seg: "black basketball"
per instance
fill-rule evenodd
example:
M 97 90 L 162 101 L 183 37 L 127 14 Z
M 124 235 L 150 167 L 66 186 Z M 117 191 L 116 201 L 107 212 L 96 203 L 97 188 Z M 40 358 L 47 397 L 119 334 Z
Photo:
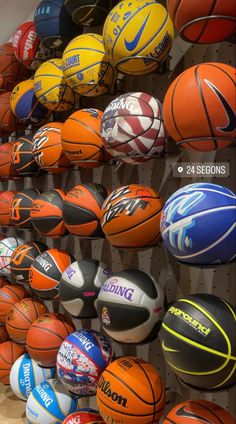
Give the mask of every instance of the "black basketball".
M 11 206 L 11 216 L 13 223 L 14 221 L 15 226 L 21 229 L 33 229 L 30 216 L 31 206 L 32 208 L 33 203 L 38 197 L 40 193 L 38 189 L 34 188 L 26 189 L 21 191 L 15 194 L 12 201 Z
M 18 138 L 16 142 L 14 143 L 13 148 L 13 165 L 18 174 L 24 176 L 33 176 L 38 174 L 40 169 L 32 153 L 32 136 L 23 136 Z
M 223 389 L 231 385 L 236 383 L 236 369 L 235 365 L 236 359 L 236 328 L 235 317 L 236 309 L 230 304 L 223 299 L 210 294 L 195 294 L 179 300 L 172 305 L 168 310 L 164 318 L 160 335 L 162 343 L 163 352 L 166 360 L 172 369 L 183 382 L 198 389 L 205 390 L 212 390 Z
M 72 18 L 74 22 L 82 26 L 88 26 L 86 27 L 94 26 L 98 26 L 103 24 L 107 16 L 110 11 L 120 0 L 105 0 L 107 1 L 101 0 L 65 0 L 64 2 L 65 6 Z
M 11 275 L 17 283 L 25 284 L 29 283 L 29 272 L 31 265 L 34 261 L 38 255 L 39 255 L 43 252 L 49 248 L 45 244 L 38 242 L 27 242 L 22 245 L 18 246 L 13 253 L 11 257 L 10 266 Z

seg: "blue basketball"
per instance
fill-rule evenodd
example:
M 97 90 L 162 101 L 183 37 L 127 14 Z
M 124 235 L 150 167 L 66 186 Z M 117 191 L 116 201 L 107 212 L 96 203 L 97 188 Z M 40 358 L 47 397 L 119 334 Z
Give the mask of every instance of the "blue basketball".
M 236 224 L 235 220 L 236 214 L 236 198 L 234 193 L 225 187 L 219 185 L 208 183 L 196 183 L 185 186 L 173 194 L 167 201 L 163 209 L 161 220 L 161 232 L 164 244 L 168 251 L 180 262 L 200 266 L 213 266 L 234 261 L 236 254 Z

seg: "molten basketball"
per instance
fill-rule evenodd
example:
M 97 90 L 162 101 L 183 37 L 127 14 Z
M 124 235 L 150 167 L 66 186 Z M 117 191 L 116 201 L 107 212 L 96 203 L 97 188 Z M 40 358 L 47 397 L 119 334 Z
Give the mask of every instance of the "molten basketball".
M 0 344 L 0 383 L 7 385 L 10 384 L 9 377 L 11 368 L 14 363 L 24 352 L 24 347 L 11 341 L 7 341 L 5 342 Z
M 12 158 L 13 165 L 18 175 L 26 176 L 30 177 L 35 176 L 39 173 L 39 167 L 33 155 L 32 150 L 33 143 L 32 140 L 32 136 L 25 135 L 18 138 L 16 142 L 14 142 L 13 147 L 13 160 Z
M 0 241 L 0 274 L 1 274 L 7 278 L 11 278 L 10 271 L 10 262 L 12 254 L 17 247 L 24 243 L 24 240 L 23 240 L 19 238 L 12 237 L 8 237 L 3 239 Z
M 9 335 L 6 329 L 5 325 L 0 325 L 0 344 L 8 340 L 9 340 Z
M 0 225 L 3 226 L 13 226 L 14 224 L 11 217 L 10 209 L 12 200 L 16 192 L 14 191 L 2 191 L 4 192 L 0 192 Z
M 24 23 L 18 27 L 13 35 L 12 44 L 13 50 L 18 61 L 20 61 L 26 67 L 32 69 L 37 69 L 37 60 L 35 63 L 35 58 L 36 58 L 40 43 L 40 39 L 37 35 L 33 21 L 29 21 Z
M 17 173 L 13 165 L 12 154 L 13 156 L 13 148 L 14 146 L 12 142 L 8 142 L 1 145 L 0 146 L 0 178 L 3 179 L 7 179 L 9 180 L 17 178 Z
M 235 92 L 235 69 L 228 65 L 221 63 L 202 63 L 188 69 L 179 75 L 170 86 L 166 94 L 163 105 L 164 121 L 168 132 L 178 145 L 188 150 L 207 152 L 235 145 L 236 123 L 235 115 L 236 111 Z
M 11 91 L 17 84 L 30 76 L 30 72 L 21 64 L 20 64 L 15 55 L 13 50 L 12 43 L 6 43 L 0 46 L 0 75 L 3 80 L 2 83 L 1 89 L 7 90 Z
M 28 295 L 28 293 L 24 287 L 19 285 L 5 285 L 4 287 L 0 289 L 0 323 L 5 324 L 6 320 L 6 317 L 8 313 L 14 304 Z
M 65 6 L 72 18 L 74 22 L 84 27 L 98 26 L 103 24 L 110 10 L 117 4 L 119 0 L 106 0 L 106 3 L 102 0 L 65 0 L 64 2 Z
M 20 124 L 18 120 L 14 114 L 11 108 L 11 104 L 10 102 L 11 96 L 11 92 L 6 91 L 2 93 L 0 90 L 0 133 L 2 133 L 2 135 L 8 135 L 23 128 L 22 124 Z
M 17 228 L 22 229 L 32 230 L 33 226 L 31 222 L 30 213 L 33 203 L 38 197 L 40 193 L 38 189 L 34 188 L 30 188 L 17 193 L 14 195 L 11 205 L 11 217 L 14 224 Z

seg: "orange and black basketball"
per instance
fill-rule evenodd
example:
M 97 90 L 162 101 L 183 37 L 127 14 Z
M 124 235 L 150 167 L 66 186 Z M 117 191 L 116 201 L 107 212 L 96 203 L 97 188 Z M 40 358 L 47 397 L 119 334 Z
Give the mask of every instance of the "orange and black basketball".
M 4 134 L 8 135 L 23 128 L 23 124 L 18 122 L 18 120 L 12 111 L 10 103 L 11 92 L 6 91 L 1 92 L 0 90 L 0 131 L 4 136 Z
M 17 173 L 13 166 L 12 158 L 13 150 L 13 143 L 9 142 L 8 142 L 1 145 L 0 146 L 0 179 L 12 179 L 19 178 L 19 175 L 17 178 Z
M 6 43 L 0 46 L 0 75 L 2 79 L 2 83 L 0 89 L 3 89 L 11 91 L 17 84 L 30 76 L 32 72 L 28 70 L 17 60 L 12 47 L 12 43 Z
M 0 225 L 3 226 L 13 226 L 14 224 L 11 218 L 11 210 L 10 210 L 12 199 L 13 199 L 16 192 L 14 191 L 4 191 L 0 193 Z
M 6 285 L 0 289 L 0 323 L 5 324 L 6 321 L 6 317 L 8 313 L 14 304 L 15 303 L 27 296 L 28 293 L 24 287 L 19 285 Z
M 39 167 L 33 155 L 32 151 L 32 147 L 33 143 L 32 140 L 32 136 L 26 135 L 18 138 L 16 142 L 14 142 L 13 147 L 13 165 L 18 175 L 26 176 L 31 177 L 37 175 L 39 172 Z
M 9 340 L 9 335 L 6 329 L 5 325 L 0 325 L 0 344 L 8 340 Z
M 15 226 L 20 229 L 32 230 L 33 226 L 31 222 L 30 213 L 33 203 L 38 197 L 40 193 L 38 189 L 34 188 L 29 189 L 25 189 L 20 192 L 16 193 L 12 200 L 11 207 L 11 216 Z
M 53 189 L 42 193 L 34 202 L 31 209 L 30 215 L 33 226 L 37 231 L 41 235 L 46 237 L 57 238 L 65 235 L 67 231 L 63 221 L 62 212 L 62 208 L 65 195 L 64 191 L 60 189 Z
M 108 194 L 108 190 L 103 185 L 88 183 L 75 186 L 66 194 L 63 206 L 63 216 L 64 222 L 69 232 L 80 237 L 104 237 L 103 233 L 101 229 L 99 220 L 102 206 Z
M 10 383 L 9 378 L 11 368 L 14 363 L 24 352 L 24 347 L 12 341 L 7 341 L 1 344 L 0 345 L 0 383 L 7 385 L 11 384 Z
M 75 330 L 75 327 L 72 321 L 65 316 L 61 314 L 45 314 L 33 322 L 33 323 L 28 331 L 26 343 L 27 349 L 32 359 L 36 361 L 40 366 L 45 367 L 54 367 L 56 364 L 56 360 L 58 351 L 62 343 L 67 336 Z

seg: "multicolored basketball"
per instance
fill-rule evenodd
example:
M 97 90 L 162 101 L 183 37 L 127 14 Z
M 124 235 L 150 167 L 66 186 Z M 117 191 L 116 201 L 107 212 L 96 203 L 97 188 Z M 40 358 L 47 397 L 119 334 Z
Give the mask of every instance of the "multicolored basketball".
M 112 359 L 113 352 L 112 347 L 108 339 L 100 333 L 94 330 L 78 330 L 68 336 L 62 343 L 57 356 L 57 374 L 66 388 L 72 393 L 82 396 L 90 396 L 95 395 L 99 378 L 104 369 L 108 366 Z
M 203 63 L 194 66 L 186 70 L 178 76 L 170 86 L 166 94 L 163 105 L 163 109 L 164 121 L 168 132 L 178 145 L 188 150 L 201 151 L 211 151 L 235 145 L 236 129 L 236 122 L 235 115 L 236 111 L 235 100 L 235 69 L 228 65 L 221 63 L 213 63 Z
M 103 24 L 110 10 L 117 4 L 119 0 L 106 0 L 106 3 L 102 0 L 65 0 L 64 2 L 65 6 L 72 18 L 74 22 L 84 27 L 98 26 Z
M 37 35 L 33 21 L 29 21 L 22 24 L 18 27 L 13 35 L 12 40 L 12 44 L 13 50 L 18 61 L 20 61 L 26 67 L 32 69 L 37 69 L 39 64 L 37 60 L 36 62 L 37 54 L 39 49 L 40 41 L 39 37 Z
M 160 224 L 161 213 L 164 203 L 159 194 L 150 187 L 144 185 L 133 184 L 121 187 L 116 189 L 108 196 L 103 205 L 101 210 L 100 221 L 102 229 L 105 235 L 112 245 L 119 248 L 144 249 L 156 245 L 161 241 Z
M 6 91 L 2 93 L 0 89 L 0 135 L 5 136 L 10 134 L 23 128 L 23 126 L 18 120 L 14 114 L 11 108 L 11 92 Z
M 104 112 L 102 119 L 102 135 L 105 145 L 105 147 L 112 156 L 120 158 L 123 161 L 129 163 L 137 163 L 144 162 L 154 157 L 160 156 L 164 151 L 166 137 L 166 133 L 162 113 L 162 106 L 159 100 L 146 93 L 139 92 L 137 93 L 130 93 L 124 94 L 113 100 L 107 107 Z
M 0 325 L 0 344 L 4 342 L 9 340 L 9 335 L 6 329 L 5 325 Z
M 142 3 L 140 0 L 135 0 L 131 2 L 125 2 L 120 8 L 120 3 L 114 7 L 106 19 L 103 30 L 103 34 L 105 50 L 111 62 L 122 72 L 126 74 L 139 75 L 149 74 L 159 68 L 161 63 L 165 60 L 171 47 L 174 36 L 174 28 L 167 11 L 165 7 L 153 0 L 149 0 Z
M 24 240 L 23 240 L 19 238 L 12 237 L 8 237 L 3 239 L 0 241 L 0 274 L 4 275 L 6 278 L 10 277 L 10 262 L 12 254 L 16 248 L 24 243 Z
M 30 213 L 33 203 L 38 197 L 40 193 L 39 189 L 34 188 L 30 188 L 17 193 L 14 195 L 11 205 L 11 217 L 14 224 L 17 228 L 22 229 L 32 230 L 34 228 L 31 222 Z
M 236 197 L 234 193 L 225 187 L 210 183 L 196 183 L 185 186 L 174 193 L 167 201 L 163 209 L 161 220 L 161 232 L 164 244 L 167 249 L 179 262 L 199 266 L 214 266 L 235 260 L 236 247 L 235 242 L 236 233 L 235 222 Z
M 62 274 L 66 269 L 74 260 L 74 259 L 70 254 L 63 250 L 59 249 L 50 249 L 43 252 L 43 253 L 36 257 L 35 261 L 32 264 L 30 270 L 30 285 L 33 290 L 40 298 L 49 299 L 55 298 L 58 294 L 59 284 Z
M 104 235 L 99 222 L 101 212 L 101 208 L 108 195 L 108 190 L 103 185 L 94 183 L 95 184 L 89 183 L 85 184 L 77 185 L 67 192 L 63 204 L 63 208 L 62 210 L 64 223 L 69 232 L 80 237 L 104 237 Z
M 154 366 L 144 360 L 129 356 L 125 356 L 117 359 L 110 364 L 101 375 L 98 385 L 97 394 L 96 398 L 99 411 L 106 423 L 118 421 L 128 424 L 145 424 L 158 422 L 162 415 L 165 407 L 165 388 L 161 378 Z
M 73 413 L 66 417 L 62 424 L 74 424 L 78 423 L 83 424 L 90 424 L 94 423 L 99 424 L 105 424 L 105 423 L 102 418 L 98 412 L 90 408 L 82 408 L 84 409 L 79 409 L 78 411 Z
M 24 352 L 24 347 L 11 341 L 7 341 L 5 342 L 0 344 L 0 383 L 7 385 L 11 384 L 10 383 L 9 378 L 11 368 L 14 363 Z
M 13 147 L 13 159 L 12 157 L 13 166 L 16 171 L 18 175 L 32 177 L 38 175 L 39 171 L 39 167 L 33 156 L 32 149 L 33 144 L 32 139 L 33 136 L 25 135 L 18 138 L 16 142 L 14 142 Z
M 12 155 L 14 146 L 12 142 L 8 142 L 1 145 L 0 146 L 0 179 L 6 179 L 8 180 L 15 179 L 19 178 L 15 169 L 13 166 Z
M 6 43 L 0 46 L 0 90 L 7 90 L 11 91 L 15 86 L 17 84 L 30 76 L 30 72 L 17 60 L 13 50 L 12 43 Z
M 4 192 L 0 192 L 0 225 L 4 227 L 7 226 L 13 226 L 14 224 L 11 218 L 10 209 L 11 203 L 14 196 L 16 192 L 14 191 L 2 191 Z
M 45 367 L 54 367 L 56 364 L 56 360 L 58 351 L 62 343 L 69 334 L 75 331 L 75 327 L 72 321 L 65 316 L 61 314 L 45 314 L 33 322 L 33 323 L 28 331 L 26 343 L 27 349 L 32 359 L 34 359 L 40 366 Z
M 0 323 L 4 325 L 6 321 L 6 317 L 9 312 L 14 304 L 28 295 L 27 291 L 23 286 L 11 284 L 12 285 L 6 285 L 0 289 Z

